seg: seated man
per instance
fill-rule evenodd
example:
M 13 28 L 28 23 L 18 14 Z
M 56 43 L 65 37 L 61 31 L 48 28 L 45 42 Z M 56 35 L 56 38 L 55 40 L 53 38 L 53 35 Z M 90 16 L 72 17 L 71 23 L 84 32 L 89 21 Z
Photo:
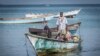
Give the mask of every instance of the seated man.
M 60 33 L 56 36 L 56 39 L 62 41 L 66 41 L 65 35 Z
M 72 40 L 72 37 L 70 32 L 68 31 L 67 30 L 66 37 L 67 41 L 68 41 Z

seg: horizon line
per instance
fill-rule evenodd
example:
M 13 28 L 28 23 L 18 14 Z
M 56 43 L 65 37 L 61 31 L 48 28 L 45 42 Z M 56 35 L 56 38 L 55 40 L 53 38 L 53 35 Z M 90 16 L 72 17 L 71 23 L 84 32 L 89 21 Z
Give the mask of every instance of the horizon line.
M 57 7 L 63 6 L 61 7 L 68 6 L 81 6 L 85 7 L 89 6 L 96 7 L 94 6 L 98 7 L 99 6 L 100 8 L 100 4 L 8 4 L 10 5 L 4 4 L 0 4 L 0 7 L 22 7 L 24 6 L 28 7 L 32 6 L 37 7 L 37 6 L 50 7 L 54 7 L 59 6 Z

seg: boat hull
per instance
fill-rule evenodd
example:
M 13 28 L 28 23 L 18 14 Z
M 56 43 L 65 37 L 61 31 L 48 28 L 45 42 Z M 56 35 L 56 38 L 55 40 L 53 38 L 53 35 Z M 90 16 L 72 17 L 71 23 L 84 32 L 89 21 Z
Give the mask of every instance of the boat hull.
M 34 46 L 38 53 L 39 52 L 66 52 L 75 50 L 79 48 L 80 44 L 79 43 L 81 42 L 72 42 L 74 41 L 71 42 L 61 41 L 54 39 L 52 39 L 44 37 L 31 34 L 26 34 L 27 37 L 32 45 L 33 46 Z
M 6 24 L 11 24 L 14 23 L 12 24 L 21 23 L 43 23 L 44 21 L 44 19 L 40 18 L 41 19 L 38 18 L 34 18 L 36 19 L 26 19 L 14 20 L 1 20 L 0 23 L 4 24 L 8 23 Z M 49 19 L 45 20 L 48 21 L 51 19 Z

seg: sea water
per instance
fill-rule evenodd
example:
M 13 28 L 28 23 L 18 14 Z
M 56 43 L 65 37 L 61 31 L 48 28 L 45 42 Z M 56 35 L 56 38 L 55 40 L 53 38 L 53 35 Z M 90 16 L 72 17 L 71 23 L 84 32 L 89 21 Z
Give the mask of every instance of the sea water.
M 69 7 L 65 6 L 59 7 L 32 7 L 34 6 L 27 7 L 23 6 L 25 7 L 0 7 L 0 18 L 24 18 L 25 16 L 25 14 L 30 13 L 58 13 L 61 11 L 65 12 L 77 9 L 81 9 L 80 13 L 77 15 L 72 19 L 68 19 L 69 24 L 72 23 L 78 22 L 80 21 L 81 23 L 78 34 L 80 34 L 81 37 L 83 41 L 82 42 L 82 50 L 80 52 L 74 53 L 69 53 L 54 55 L 55 56 L 60 56 L 58 55 L 63 56 L 100 56 L 100 42 L 99 44 L 100 38 L 100 8 L 99 6 L 95 7 L 90 6 L 86 7 L 87 6 L 83 7 L 79 6 L 81 7 L 74 6 L 76 7 L 72 6 L 74 7 L 67 6 Z M 44 25 L 42 24 L 0 24 L 0 56 L 35 56 L 36 54 L 34 47 L 33 49 L 32 47 L 28 40 L 27 40 L 25 35 L 24 34 L 29 32 L 28 29 L 29 28 L 33 27 L 36 28 L 43 28 Z M 51 20 L 50 20 L 48 24 L 50 28 L 51 27 L 55 27 L 56 25 L 56 21 L 57 20 L 53 19 Z

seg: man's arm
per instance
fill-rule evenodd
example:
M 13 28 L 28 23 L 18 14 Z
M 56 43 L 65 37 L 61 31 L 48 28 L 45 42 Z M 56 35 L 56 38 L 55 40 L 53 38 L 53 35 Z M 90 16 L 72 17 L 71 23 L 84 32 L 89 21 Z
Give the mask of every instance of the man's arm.
M 59 29 L 59 25 L 57 25 L 57 32 Z
M 57 27 L 57 32 L 59 29 L 59 22 L 58 18 L 56 23 Z
M 66 20 L 66 31 L 68 31 L 68 23 L 67 18 L 65 18 Z
M 68 24 L 66 24 L 66 31 L 68 31 Z

